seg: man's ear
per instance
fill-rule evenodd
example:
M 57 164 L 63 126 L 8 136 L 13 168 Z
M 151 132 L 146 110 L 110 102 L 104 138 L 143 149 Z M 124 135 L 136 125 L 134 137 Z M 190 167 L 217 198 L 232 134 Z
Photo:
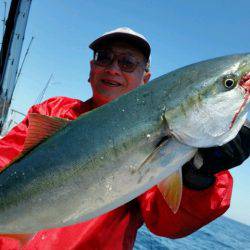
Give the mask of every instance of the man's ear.
M 91 74 L 93 65 L 94 63 L 92 59 L 90 62 L 90 71 L 88 81 L 90 83 Z
M 144 76 L 143 77 L 143 83 L 145 84 L 149 81 L 151 76 L 151 72 L 145 72 Z
M 90 62 L 90 69 L 91 67 L 92 69 L 94 62 L 93 58 Z

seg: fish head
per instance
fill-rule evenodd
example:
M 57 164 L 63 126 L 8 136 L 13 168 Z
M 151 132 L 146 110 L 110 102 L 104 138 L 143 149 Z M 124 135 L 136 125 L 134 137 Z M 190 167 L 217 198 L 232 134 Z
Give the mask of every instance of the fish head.
M 186 90 L 187 93 L 179 105 L 180 111 L 184 110 L 177 120 L 170 121 L 170 128 L 173 132 L 174 136 L 182 142 L 189 145 L 197 147 L 208 147 L 222 145 L 233 139 L 237 135 L 247 118 L 247 114 L 250 107 L 250 54 L 241 54 L 217 58 L 188 66 L 185 70 L 192 75 Z

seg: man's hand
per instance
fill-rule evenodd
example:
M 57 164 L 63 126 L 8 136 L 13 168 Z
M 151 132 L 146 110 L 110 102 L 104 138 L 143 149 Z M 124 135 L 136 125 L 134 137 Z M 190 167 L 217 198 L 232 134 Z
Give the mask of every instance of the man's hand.
M 207 148 L 199 149 L 198 151 L 201 157 L 199 165 L 197 169 L 197 165 L 194 160 L 194 159 L 184 165 L 182 170 L 183 174 L 183 182 L 185 186 L 192 189 L 201 190 L 205 189 L 209 187 L 213 184 L 215 179 L 214 174 L 224 170 L 227 170 L 242 164 L 250 155 L 250 129 L 248 122 L 245 127 L 244 125 L 236 137 L 231 141 L 222 146 L 218 147 Z

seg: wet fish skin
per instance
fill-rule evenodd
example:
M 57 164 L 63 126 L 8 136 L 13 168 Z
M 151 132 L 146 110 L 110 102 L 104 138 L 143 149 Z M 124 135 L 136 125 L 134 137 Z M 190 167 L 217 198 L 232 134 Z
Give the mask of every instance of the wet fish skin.
M 28 153 L 25 157 L 14 163 L 0 174 L 0 233 L 34 232 L 45 228 L 58 227 L 71 224 L 92 218 L 108 211 L 131 200 L 174 172 L 186 162 L 193 157 L 197 147 L 208 147 L 223 144 L 235 137 L 246 118 L 247 107 L 242 110 L 233 127 L 229 129 L 230 124 L 234 115 L 244 98 L 244 90 L 238 86 L 229 91 L 223 84 L 223 79 L 229 75 L 235 77 L 237 81 L 250 70 L 250 54 L 241 54 L 209 60 L 188 66 L 169 73 L 146 84 L 104 106 L 89 112 L 80 117 Z M 155 160 L 150 164 L 141 165 L 144 161 L 155 149 L 161 139 L 170 133 L 173 138 L 169 142 L 164 161 Z

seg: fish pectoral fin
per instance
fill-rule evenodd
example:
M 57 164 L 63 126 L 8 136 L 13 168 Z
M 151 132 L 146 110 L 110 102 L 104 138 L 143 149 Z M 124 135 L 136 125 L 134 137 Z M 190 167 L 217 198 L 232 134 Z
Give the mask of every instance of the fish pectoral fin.
M 50 117 L 48 116 L 35 113 L 31 113 L 30 115 L 29 113 L 29 124 L 26 138 L 24 143 L 24 147 L 22 153 L 25 153 L 29 151 L 40 143 L 54 134 L 60 129 L 65 126 L 69 123 L 69 120 L 55 117 Z
M 20 242 L 21 246 L 24 246 L 33 236 L 33 234 L 0 234 L 0 237 L 4 237 L 9 238 L 16 240 Z
M 181 168 L 175 172 L 159 183 L 157 186 L 163 196 L 163 197 L 174 214 L 177 213 L 177 212 L 179 208 L 182 196 L 183 183 L 182 182 L 182 173 Z
M 182 166 L 187 162 L 193 158 L 197 151 L 197 149 L 181 143 L 174 138 L 169 138 L 162 142 L 144 161 L 140 166 L 139 170 L 143 173 L 147 173 L 148 169 L 161 168 L 162 172 L 161 182 L 159 182 L 158 187 L 168 205 L 175 214 L 178 210 L 180 205 L 182 194 L 183 185 L 182 180 Z

